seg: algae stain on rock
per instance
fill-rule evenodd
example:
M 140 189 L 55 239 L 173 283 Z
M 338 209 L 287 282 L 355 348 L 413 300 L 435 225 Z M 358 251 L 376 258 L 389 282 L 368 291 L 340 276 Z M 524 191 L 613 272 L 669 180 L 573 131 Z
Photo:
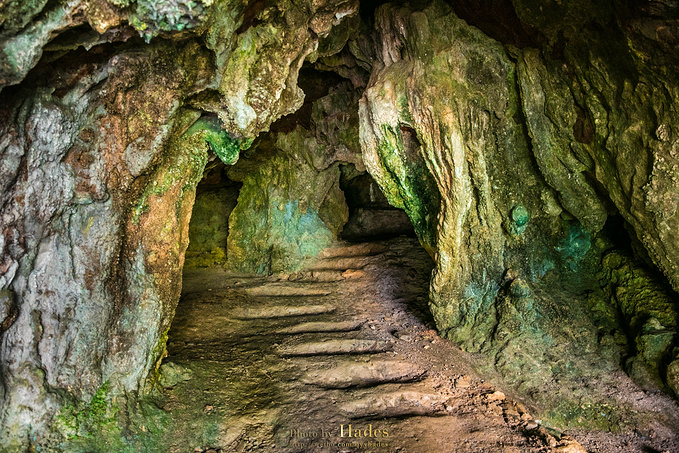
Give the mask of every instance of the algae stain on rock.
M 233 138 L 223 127 L 223 123 L 216 117 L 202 117 L 195 122 L 185 133 L 186 137 L 197 135 L 205 140 L 209 145 L 211 149 L 225 165 L 234 165 L 238 160 L 240 151 L 248 148 L 252 142 L 252 140 Z

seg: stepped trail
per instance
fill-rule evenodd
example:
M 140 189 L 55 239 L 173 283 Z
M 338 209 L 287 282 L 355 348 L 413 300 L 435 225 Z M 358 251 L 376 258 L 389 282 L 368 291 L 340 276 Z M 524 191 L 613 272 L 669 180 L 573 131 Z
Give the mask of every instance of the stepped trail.
M 171 414 L 173 422 L 166 439 L 172 452 L 424 452 L 585 452 L 576 441 L 566 436 L 557 439 L 535 422 L 524 406 L 514 402 L 474 373 L 467 355 L 436 334 L 426 307 L 431 260 L 414 240 L 401 238 L 386 242 L 336 246 L 326 250 L 310 268 L 297 274 L 262 277 L 235 275 L 220 269 L 188 270 L 185 275 L 184 293 L 169 335 L 167 360 L 163 368 L 162 408 Z

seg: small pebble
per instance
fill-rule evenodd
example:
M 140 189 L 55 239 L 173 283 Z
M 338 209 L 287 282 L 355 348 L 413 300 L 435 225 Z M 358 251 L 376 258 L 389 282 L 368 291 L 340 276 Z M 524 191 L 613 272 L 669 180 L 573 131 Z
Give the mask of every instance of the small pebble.
M 471 386 L 470 381 L 464 378 L 459 378 L 455 380 L 455 387 L 458 388 L 467 388 Z
M 525 428 L 526 430 L 530 431 L 535 429 L 538 428 L 539 425 L 534 420 L 526 423 Z

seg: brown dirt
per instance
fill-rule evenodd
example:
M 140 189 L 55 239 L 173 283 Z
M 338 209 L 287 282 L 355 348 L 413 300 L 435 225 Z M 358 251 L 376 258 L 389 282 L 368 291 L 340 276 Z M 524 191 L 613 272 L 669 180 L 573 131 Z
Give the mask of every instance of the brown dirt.
M 170 332 L 167 361 L 192 371 L 192 377 L 162 391 L 162 406 L 173 417 L 166 441 L 172 452 L 433 452 L 586 452 L 571 436 L 542 428 L 523 405 L 506 397 L 495 376 L 481 376 L 474 371 L 475 359 L 438 336 L 427 311 L 427 291 L 432 262 L 415 240 L 401 238 L 380 244 L 349 246 L 340 244 L 327 252 L 310 270 L 298 274 L 261 277 L 238 275 L 219 269 L 186 270 L 183 295 Z M 653 451 L 638 434 L 578 433 L 589 451 Z M 364 346 L 372 341 L 382 346 L 373 350 Z M 298 347 L 312 354 L 293 354 Z M 339 329 L 328 331 L 333 322 Z

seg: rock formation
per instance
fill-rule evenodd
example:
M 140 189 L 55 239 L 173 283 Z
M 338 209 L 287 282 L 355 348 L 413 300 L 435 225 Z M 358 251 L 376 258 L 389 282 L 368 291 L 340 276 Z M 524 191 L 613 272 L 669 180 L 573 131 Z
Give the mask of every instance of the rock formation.
M 0 447 L 13 451 L 28 446 L 58 445 L 85 425 L 130 422 L 137 399 L 153 387 L 179 294 L 196 188 L 209 162 L 223 161 L 225 177 L 243 184 L 229 218 L 224 260 L 233 270 L 261 272 L 294 272 L 340 234 L 349 214 L 340 178 L 370 172 L 391 204 L 406 211 L 421 242 L 435 261 L 429 304 L 440 332 L 464 349 L 485 354 L 490 365 L 523 394 L 534 394 L 553 420 L 577 405 L 571 397 L 580 381 L 596 380 L 622 367 L 641 386 L 679 394 L 679 239 L 679 145 L 678 8 L 674 1 L 604 2 L 534 0 L 401 2 L 315 1 L 223 1 L 73 0 L 58 2 L 9 0 L 0 5 Z M 566 426 L 582 414 L 561 420 Z M 585 423 L 602 421 L 584 414 Z

